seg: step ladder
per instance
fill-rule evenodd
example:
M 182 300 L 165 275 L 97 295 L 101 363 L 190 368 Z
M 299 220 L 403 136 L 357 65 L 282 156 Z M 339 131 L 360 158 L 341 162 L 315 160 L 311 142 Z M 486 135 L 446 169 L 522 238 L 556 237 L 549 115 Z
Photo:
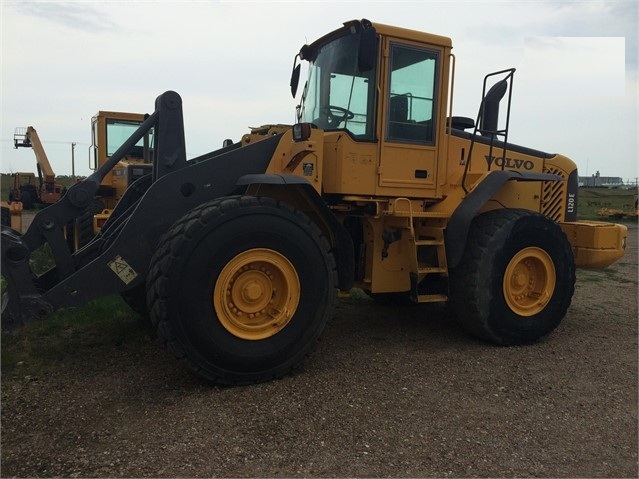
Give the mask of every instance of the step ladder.
M 444 302 L 448 300 L 448 272 L 444 236 L 444 227 L 441 220 L 448 217 L 446 213 L 435 212 L 413 211 L 412 204 L 408 198 L 397 198 L 395 202 L 394 215 L 407 218 L 405 228 L 408 232 L 408 240 L 415 246 L 412 250 L 410 275 L 411 283 L 411 299 L 418 303 Z M 408 205 L 408 209 L 397 210 L 398 203 Z M 426 286 L 427 292 L 419 291 Z

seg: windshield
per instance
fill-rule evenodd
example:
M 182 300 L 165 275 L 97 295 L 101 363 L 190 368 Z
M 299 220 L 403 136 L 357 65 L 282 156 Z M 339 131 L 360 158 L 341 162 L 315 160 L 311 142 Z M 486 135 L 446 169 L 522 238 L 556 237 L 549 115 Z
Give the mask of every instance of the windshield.
M 312 123 L 320 128 L 328 130 L 343 129 L 347 130 L 357 139 L 374 139 L 375 76 L 376 65 L 364 72 L 360 71 L 358 61 L 360 38 L 359 34 L 349 34 L 335 39 L 321 46 L 309 67 L 308 77 L 299 110 L 299 121 Z
M 111 157 L 119 147 L 137 130 L 141 123 L 141 122 L 130 121 L 114 119 L 107 119 L 107 133 L 106 137 L 107 141 L 107 157 Z M 131 150 L 129 153 L 132 156 L 143 157 L 142 152 L 144 144 L 144 138 L 141 138 Z

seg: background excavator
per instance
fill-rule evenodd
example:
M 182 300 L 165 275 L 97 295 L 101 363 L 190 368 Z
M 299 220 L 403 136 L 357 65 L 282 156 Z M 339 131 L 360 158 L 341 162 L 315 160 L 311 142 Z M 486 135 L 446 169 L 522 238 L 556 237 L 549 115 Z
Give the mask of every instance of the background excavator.
M 14 148 L 27 147 L 33 149 L 36 159 L 37 181 L 33 173 L 15 173 L 13 186 L 9 193 L 9 201 L 22 201 L 24 209 L 30 210 L 36 204 L 52 204 L 58 201 L 64 193 L 65 187 L 56 181 L 56 177 L 37 132 L 34 127 L 30 126 L 25 128 L 16 128 L 14 135 Z
M 11 178 L 12 182 L 7 195 L 8 202 L 2 201 L 0 205 L 2 209 L 2 223 L 9 225 L 21 232 L 22 225 L 22 210 L 30 210 L 37 204 L 44 205 L 53 204 L 61 198 L 66 189 L 62 184 L 56 182 L 55 175 L 37 132 L 34 127 L 30 126 L 25 128 L 16 128 L 14 135 L 14 148 L 24 147 L 33 148 L 36 159 L 37 179 L 35 174 L 31 172 L 21 172 L 13 173 Z

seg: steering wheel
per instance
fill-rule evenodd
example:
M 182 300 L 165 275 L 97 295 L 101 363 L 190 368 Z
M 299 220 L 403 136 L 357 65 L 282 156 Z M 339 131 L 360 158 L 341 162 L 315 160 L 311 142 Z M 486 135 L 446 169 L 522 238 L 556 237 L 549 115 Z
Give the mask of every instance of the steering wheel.
M 354 113 L 347 109 L 342 107 L 333 105 L 321 107 L 321 113 L 326 116 L 327 124 L 328 122 L 329 127 L 336 127 L 342 122 L 354 118 Z M 341 115 L 334 113 L 341 113 Z

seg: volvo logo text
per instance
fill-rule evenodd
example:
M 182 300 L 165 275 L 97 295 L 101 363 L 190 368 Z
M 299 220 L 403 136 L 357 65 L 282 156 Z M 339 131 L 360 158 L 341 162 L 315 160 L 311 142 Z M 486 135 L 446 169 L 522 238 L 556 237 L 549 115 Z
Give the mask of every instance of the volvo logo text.
M 485 155 L 489 170 L 493 165 L 497 167 L 504 168 L 520 169 L 531 170 L 534 168 L 534 164 L 532 161 L 513 158 L 496 157 L 488 155 Z

